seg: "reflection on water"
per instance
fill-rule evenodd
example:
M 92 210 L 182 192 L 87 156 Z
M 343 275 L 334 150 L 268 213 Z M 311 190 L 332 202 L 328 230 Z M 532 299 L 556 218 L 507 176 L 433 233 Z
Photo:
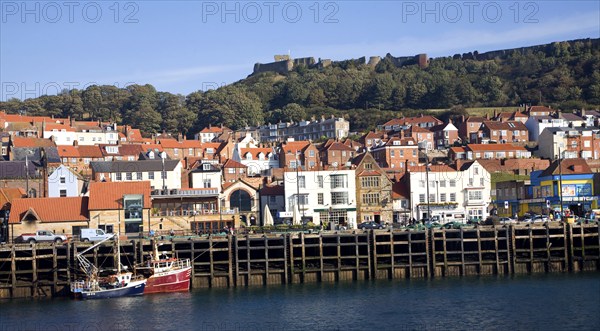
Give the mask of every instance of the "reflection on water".
M 0 330 L 231 330 L 413 330 L 480 329 L 555 330 L 560 329 L 595 330 L 600 328 L 600 273 L 595 273 L 502 277 L 475 277 L 417 280 L 366 281 L 361 282 L 196 290 L 190 293 L 164 294 L 93 301 L 74 301 L 67 299 L 41 300 L 13 300 L 0 303 Z

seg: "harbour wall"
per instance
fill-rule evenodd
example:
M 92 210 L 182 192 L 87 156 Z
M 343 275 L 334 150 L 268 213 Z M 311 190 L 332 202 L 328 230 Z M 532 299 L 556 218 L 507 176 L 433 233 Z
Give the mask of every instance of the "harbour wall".
M 182 258 L 189 258 L 193 260 L 192 288 L 251 286 L 296 283 L 328 282 L 375 279 L 428 278 L 455 276 L 530 274 L 534 273 L 600 271 L 600 223 L 587 224 L 563 224 L 492 226 L 455 229 L 346 231 L 340 232 L 260 234 L 177 238 L 157 238 L 160 250 Z M 71 242 L 60 245 L 50 244 L 7 244 L 0 246 L 0 298 L 48 297 L 69 295 L 69 280 L 79 276 L 75 254 L 89 247 L 90 243 Z M 151 240 L 120 241 L 121 262 L 128 267 L 141 262 L 152 252 L 153 244 Z M 101 268 L 114 268 L 116 259 L 114 243 L 106 243 L 85 254 L 86 258 Z

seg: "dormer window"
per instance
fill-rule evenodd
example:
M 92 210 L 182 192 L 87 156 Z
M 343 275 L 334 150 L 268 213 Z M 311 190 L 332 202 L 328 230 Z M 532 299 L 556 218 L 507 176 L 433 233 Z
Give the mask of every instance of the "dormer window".
M 207 171 L 211 170 L 211 165 L 207 163 L 206 163 L 201 166 L 203 166 L 203 170 Z

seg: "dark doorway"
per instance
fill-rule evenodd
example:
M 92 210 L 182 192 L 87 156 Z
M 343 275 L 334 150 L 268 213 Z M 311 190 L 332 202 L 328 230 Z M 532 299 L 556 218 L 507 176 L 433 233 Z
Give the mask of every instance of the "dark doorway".
M 230 204 L 232 208 L 239 208 L 240 211 L 251 211 L 251 207 L 252 203 L 250 195 L 245 191 L 243 190 L 236 190 L 231 194 L 230 199 Z
M 380 215 L 376 215 L 378 214 L 374 215 L 374 221 L 379 224 L 381 221 L 381 219 Z

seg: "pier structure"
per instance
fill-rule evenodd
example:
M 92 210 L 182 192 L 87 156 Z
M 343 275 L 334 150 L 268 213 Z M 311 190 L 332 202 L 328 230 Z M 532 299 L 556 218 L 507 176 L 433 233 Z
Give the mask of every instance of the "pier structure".
M 229 287 L 381 279 L 432 278 L 455 276 L 528 274 L 536 273 L 600 271 L 600 222 L 587 224 L 549 223 L 542 225 L 483 226 L 455 229 L 345 231 L 310 233 L 298 232 L 176 238 L 157 237 L 151 240 L 120 240 L 121 263 L 130 268 L 147 260 L 154 246 L 153 240 L 157 240 L 159 250 L 180 258 L 190 258 L 193 264 L 191 288 Z M 76 253 L 88 248 L 90 243 L 69 242 L 62 244 L 0 244 L 0 298 L 45 297 L 69 295 L 69 281 L 81 276 L 75 257 Z M 115 243 L 109 242 L 86 253 L 86 258 L 102 269 L 116 268 Z

